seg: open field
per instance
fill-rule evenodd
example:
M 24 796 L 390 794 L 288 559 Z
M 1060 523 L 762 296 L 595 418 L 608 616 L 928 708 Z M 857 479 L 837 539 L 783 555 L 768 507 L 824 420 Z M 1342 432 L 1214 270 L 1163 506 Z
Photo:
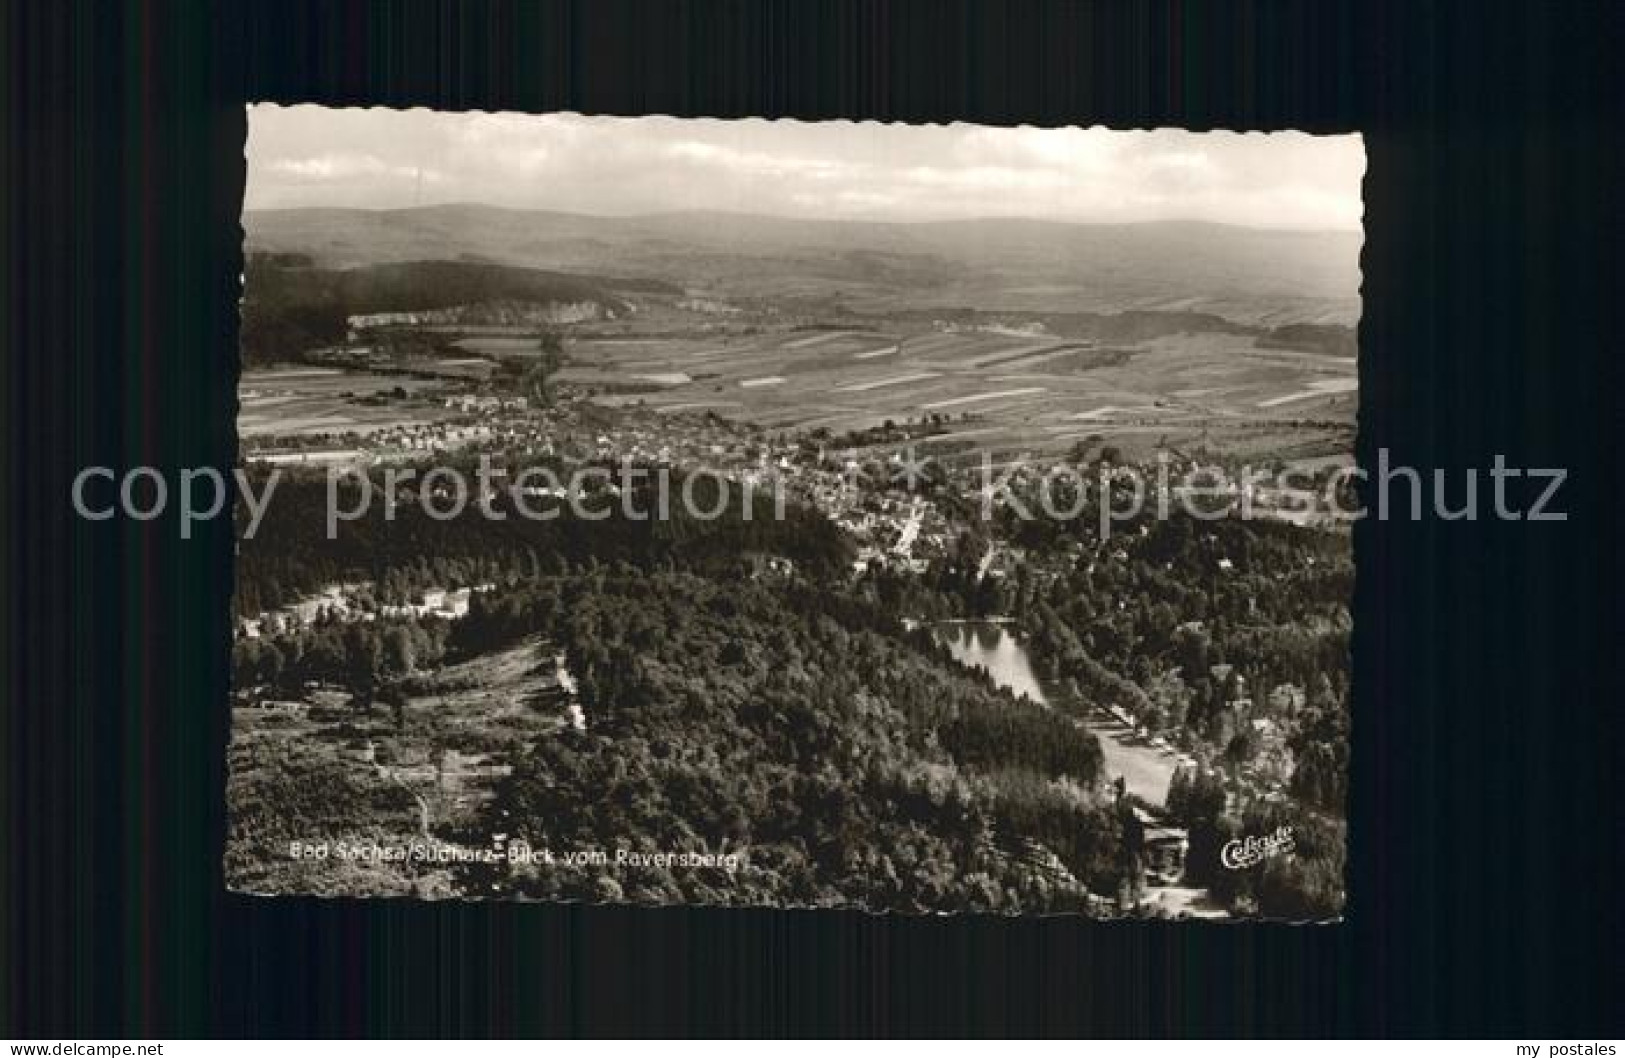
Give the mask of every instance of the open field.
M 929 418 L 938 448 L 968 440 L 999 452 L 1066 453 L 1082 442 L 1142 457 L 1159 445 L 1298 460 L 1350 453 L 1357 405 L 1353 326 L 1359 318 L 1357 233 L 1268 231 L 1188 222 L 1091 225 L 1005 219 L 901 224 L 813 221 L 734 214 L 674 213 L 616 218 L 466 206 L 403 210 L 300 210 L 245 214 L 250 250 L 297 253 L 332 273 L 263 264 L 256 280 L 294 305 L 317 281 L 350 289 L 356 266 L 384 269 L 394 301 L 361 284 L 350 301 L 366 312 L 440 310 L 412 326 L 454 347 L 422 368 L 476 385 L 488 381 L 495 362 L 537 356 L 543 329 L 563 337 L 568 360 L 555 379 L 610 405 L 645 403 L 658 411 L 715 411 L 774 431 L 827 430 L 831 435 Z M 349 382 L 286 380 L 243 402 L 241 432 L 360 432 L 430 413 L 405 402 L 367 408 L 333 396 Z M 464 284 L 486 302 L 446 305 L 448 283 Z
M 243 371 L 239 383 L 238 432 L 243 437 L 339 433 L 365 434 L 398 426 L 441 421 L 453 415 L 436 397 L 446 388 L 444 383 L 407 377 L 304 366 L 293 368 Z M 366 398 L 379 403 L 361 403 Z
M 1357 405 L 1355 361 L 1307 352 L 1259 346 L 1251 335 L 1223 333 L 1181 334 L 1099 347 L 1086 340 L 1058 340 L 1054 336 L 898 329 L 886 331 L 781 332 L 713 338 L 570 340 L 563 380 L 604 388 L 597 400 L 614 406 L 641 403 L 663 410 L 709 410 L 775 430 L 827 429 L 834 434 L 931 417 L 946 431 L 927 443 L 940 446 L 975 436 L 978 448 L 1066 451 L 1085 438 L 1138 453 L 1163 441 L 1238 454 L 1309 458 L 1349 451 Z
M 1245 457 L 1296 460 L 1330 458 L 1350 453 L 1358 401 L 1355 360 L 1263 345 L 1253 335 L 1206 331 L 1108 343 L 992 328 L 948 330 L 901 323 L 885 329 L 757 329 L 754 333 L 681 336 L 577 333 L 566 339 L 567 364 L 556 378 L 592 391 L 604 406 L 641 404 L 666 413 L 708 411 L 777 431 L 828 430 L 834 437 L 884 424 L 932 420 L 938 433 L 920 445 L 939 454 L 971 448 L 999 452 L 1067 453 L 1080 444 L 1116 447 L 1130 458 L 1147 456 L 1160 444 Z M 242 436 L 355 433 L 444 421 L 454 415 L 439 399 L 458 382 L 311 367 L 245 371 L 240 386 Z M 473 354 L 519 356 L 536 349 L 535 337 L 513 330 L 461 338 L 457 345 Z M 464 357 L 442 361 L 448 374 L 462 366 Z M 469 369 L 489 364 L 470 355 Z

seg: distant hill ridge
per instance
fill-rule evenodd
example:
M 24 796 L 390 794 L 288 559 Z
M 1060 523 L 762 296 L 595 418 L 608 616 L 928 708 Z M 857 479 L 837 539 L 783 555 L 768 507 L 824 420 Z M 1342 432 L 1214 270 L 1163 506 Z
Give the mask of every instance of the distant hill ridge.
M 243 219 L 248 250 L 309 254 L 318 266 L 343 269 L 386 263 L 462 259 L 605 277 L 648 277 L 681 287 L 747 297 L 840 295 L 874 307 L 944 305 L 1018 311 L 1197 310 L 1249 324 L 1352 324 L 1359 312 L 1359 233 L 1254 229 L 1194 221 L 1095 224 L 1009 219 L 897 222 L 811 219 L 707 211 L 612 217 L 468 204 L 393 209 L 312 208 L 245 211 Z

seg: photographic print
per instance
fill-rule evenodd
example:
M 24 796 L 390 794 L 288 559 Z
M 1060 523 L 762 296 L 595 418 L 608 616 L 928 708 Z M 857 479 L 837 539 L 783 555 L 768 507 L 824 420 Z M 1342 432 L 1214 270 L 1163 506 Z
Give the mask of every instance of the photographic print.
M 1363 149 L 1359 136 L 432 112 L 251 106 L 243 230 L 227 884 L 241 893 L 1303 922 L 1336 921 L 1344 909 L 1357 374 Z

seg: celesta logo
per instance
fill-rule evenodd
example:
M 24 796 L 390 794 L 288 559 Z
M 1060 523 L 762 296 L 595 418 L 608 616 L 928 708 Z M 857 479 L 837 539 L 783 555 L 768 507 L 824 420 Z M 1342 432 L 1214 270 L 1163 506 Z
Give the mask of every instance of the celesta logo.
M 1227 869 L 1238 870 L 1252 867 L 1273 856 L 1291 853 L 1296 846 L 1291 826 L 1282 825 L 1272 832 L 1263 836 L 1252 836 L 1227 842 L 1221 849 L 1221 862 Z

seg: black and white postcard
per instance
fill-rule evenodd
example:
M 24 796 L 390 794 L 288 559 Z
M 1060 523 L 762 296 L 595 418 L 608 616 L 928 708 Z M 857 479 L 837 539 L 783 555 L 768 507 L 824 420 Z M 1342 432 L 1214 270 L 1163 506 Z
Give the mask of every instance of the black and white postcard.
M 1364 150 L 1359 136 L 507 114 L 251 107 L 244 234 L 227 884 L 244 893 L 1311 922 L 1338 920 L 1345 904 L 1358 319 Z

